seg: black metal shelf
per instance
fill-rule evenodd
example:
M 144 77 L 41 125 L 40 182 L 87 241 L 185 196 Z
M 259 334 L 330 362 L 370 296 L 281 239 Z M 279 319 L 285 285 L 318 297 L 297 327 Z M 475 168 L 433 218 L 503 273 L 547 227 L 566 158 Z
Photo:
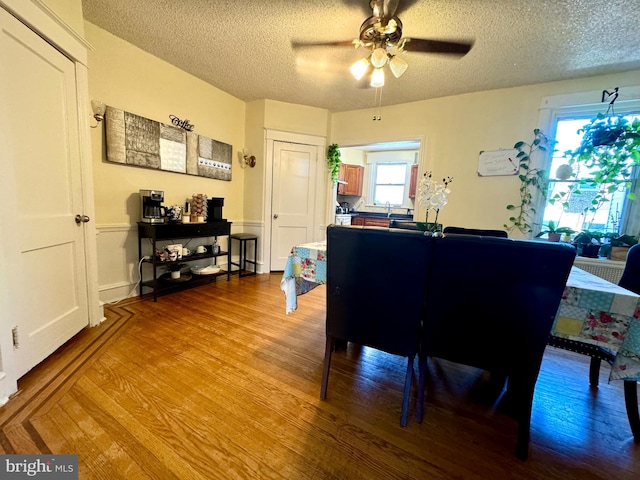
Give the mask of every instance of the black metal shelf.
M 181 259 L 174 261 L 162 261 L 156 257 L 155 259 L 144 259 L 143 262 L 146 263 L 153 263 L 155 262 L 156 266 L 162 266 L 174 263 L 180 263 L 196 261 L 204 259 L 221 257 L 225 257 L 229 255 L 229 252 L 225 251 L 220 251 L 218 254 L 206 253 L 201 254 L 193 253 L 187 256 L 183 256 Z
M 199 224 L 180 224 L 176 223 L 158 224 L 151 224 L 143 222 L 138 222 L 138 238 L 139 258 L 143 259 L 142 263 L 151 265 L 153 270 L 153 279 L 140 282 L 140 296 L 143 296 L 143 288 L 150 288 L 153 292 L 153 300 L 157 300 L 158 295 L 175 292 L 187 288 L 191 288 L 213 282 L 219 277 L 226 275 L 229 282 L 230 278 L 230 255 L 228 251 L 197 253 L 193 253 L 175 261 L 161 261 L 156 254 L 158 241 L 167 240 L 200 238 L 209 237 L 217 238 L 226 236 L 228 246 L 230 242 L 231 221 L 222 220 Z M 209 275 L 197 275 L 193 274 L 191 279 L 183 281 L 163 281 L 162 276 L 158 276 L 157 269 L 166 265 L 190 262 L 213 258 L 216 265 L 219 257 L 226 257 L 227 263 L 227 269 L 218 273 Z M 142 238 L 150 238 L 152 245 L 152 254 L 148 259 L 143 256 L 142 245 Z

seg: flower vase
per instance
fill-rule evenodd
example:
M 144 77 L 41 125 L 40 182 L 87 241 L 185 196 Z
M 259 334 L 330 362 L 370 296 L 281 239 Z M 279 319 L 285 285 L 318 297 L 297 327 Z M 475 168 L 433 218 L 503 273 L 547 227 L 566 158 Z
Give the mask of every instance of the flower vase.
M 432 232 L 430 233 L 442 232 L 442 225 L 441 223 L 431 222 L 416 222 L 418 229 L 424 232 Z
M 180 269 L 176 271 L 171 271 L 170 274 L 171 279 L 179 279 L 181 275 Z

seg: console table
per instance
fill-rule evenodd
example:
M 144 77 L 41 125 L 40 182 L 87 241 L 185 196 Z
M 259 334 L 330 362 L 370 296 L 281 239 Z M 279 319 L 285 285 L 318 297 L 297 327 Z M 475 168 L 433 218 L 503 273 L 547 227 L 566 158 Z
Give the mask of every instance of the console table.
M 211 248 L 212 242 L 208 242 L 206 253 L 195 253 L 195 247 L 191 248 L 192 254 L 173 262 L 160 260 L 156 253 L 158 249 L 158 243 L 162 241 L 161 248 L 166 244 L 175 243 L 180 239 L 188 239 L 210 237 L 217 238 L 226 236 L 228 246 L 231 227 L 231 222 L 223 220 L 204 223 L 194 223 L 186 224 L 176 223 L 152 224 L 138 221 L 138 241 L 139 257 L 143 264 L 152 265 L 152 280 L 140 281 L 140 296 L 142 296 L 144 287 L 149 288 L 153 291 L 153 298 L 155 302 L 159 293 L 167 293 L 197 286 L 214 281 L 220 276 L 227 275 L 227 282 L 230 278 L 230 258 L 229 251 L 219 251 L 215 254 Z M 226 257 L 227 265 L 226 271 L 222 270 L 218 273 L 209 275 L 192 275 L 188 278 L 177 281 L 170 281 L 163 275 L 157 276 L 157 268 L 165 266 L 171 263 L 189 263 L 212 258 L 216 265 L 219 257 Z M 151 244 L 150 255 L 144 255 L 142 238 L 149 238 Z

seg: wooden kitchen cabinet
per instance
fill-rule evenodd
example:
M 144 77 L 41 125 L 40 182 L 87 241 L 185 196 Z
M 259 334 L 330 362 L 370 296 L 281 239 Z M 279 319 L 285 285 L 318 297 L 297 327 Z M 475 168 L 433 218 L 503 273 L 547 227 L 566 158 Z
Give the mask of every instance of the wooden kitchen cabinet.
M 365 217 L 364 220 L 364 225 L 366 226 L 370 226 L 389 227 L 391 221 L 387 218 L 369 218 Z
M 389 227 L 391 221 L 387 218 L 368 217 L 358 216 L 353 216 L 351 220 L 351 225 L 370 226 Z
M 340 167 L 338 179 L 348 183 L 345 184 L 339 183 L 337 193 L 341 195 L 361 196 L 362 192 L 364 172 L 364 166 L 346 164 L 342 163 Z
M 410 179 L 409 192 L 409 198 L 411 199 L 415 199 L 416 195 L 417 188 L 418 164 L 413 164 L 411 167 Z

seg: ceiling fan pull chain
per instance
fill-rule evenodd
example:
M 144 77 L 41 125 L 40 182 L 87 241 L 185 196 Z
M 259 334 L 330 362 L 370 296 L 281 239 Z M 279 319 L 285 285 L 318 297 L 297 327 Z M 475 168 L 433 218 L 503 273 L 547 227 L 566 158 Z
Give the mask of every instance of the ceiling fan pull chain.
M 381 119 L 381 114 L 382 92 L 382 87 L 377 87 L 379 88 L 375 88 L 375 98 L 376 96 L 374 111 L 373 121 L 380 121 Z M 377 114 L 375 113 L 377 110 Z

